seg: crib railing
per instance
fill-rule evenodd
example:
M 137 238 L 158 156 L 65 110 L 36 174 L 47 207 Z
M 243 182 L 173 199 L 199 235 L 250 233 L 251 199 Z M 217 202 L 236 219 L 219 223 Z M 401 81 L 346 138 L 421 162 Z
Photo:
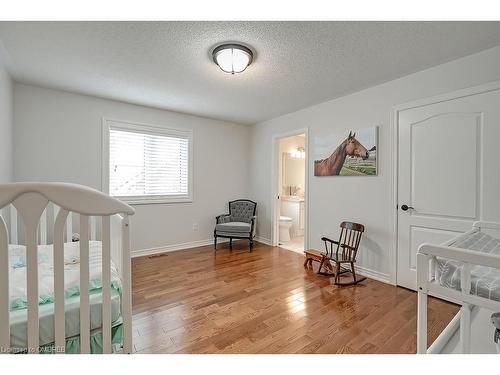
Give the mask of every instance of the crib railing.
M 53 243 L 53 232 L 55 223 L 60 207 L 50 201 L 40 217 L 38 232 L 37 236 L 41 245 Z M 14 205 L 9 205 L 0 210 L 0 215 L 2 215 L 7 225 L 10 229 L 10 244 L 18 244 L 22 239 L 18 236 L 22 235 L 21 228 L 18 228 L 18 217 L 17 210 Z M 73 233 L 78 227 L 74 227 L 75 223 L 74 217 L 77 218 L 77 213 L 69 212 L 66 223 L 65 230 L 65 242 L 71 242 Z M 100 234 L 98 231 L 98 217 L 90 216 L 90 240 L 96 240 L 100 238 Z
M 9 258 L 8 249 L 10 233 L 10 243 L 17 244 L 19 239 L 18 215 L 24 227 L 24 242 L 26 246 L 27 286 L 27 331 L 28 353 L 39 353 L 38 268 L 38 244 L 46 244 L 51 231 L 54 248 L 54 322 L 55 346 L 58 352 L 64 351 L 66 337 L 65 330 L 64 241 L 71 241 L 73 230 L 73 215 L 79 218 L 80 250 L 80 341 L 81 353 L 90 353 L 89 257 L 89 240 L 96 239 L 97 217 L 101 222 L 102 260 L 102 336 L 104 353 L 112 353 L 111 334 L 111 259 L 113 258 L 119 270 L 122 282 L 121 310 L 123 323 L 123 352 L 128 353 L 132 351 L 131 283 L 131 266 L 129 228 L 129 215 L 134 214 L 134 209 L 127 204 L 93 189 L 84 186 L 64 183 L 15 183 L 0 185 L 0 209 L 5 213 L 10 204 L 10 232 L 3 216 L 0 216 L 0 348 L 4 352 L 9 352 L 10 347 L 9 296 Z M 47 212 L 49 207 L 53 207 L 53 231 L 48 230 Z M 113 229 L 117 224 L 118 230 Z
M 492 231 L 500 234 L 500 223 L 479 221 L 474 223 L 472 229 L 458 237 L 439 245 L 426 243 L 420 245 L 417 255 L 417 348 L 417 353 L 421 354 L 430 353 L 439 353 L 459 326 L 460 334 L 461 352 L 465 354 L 471 352 L 471 314 L 473 306 L 479 306 L 487 308 L 493 311 L 500 311 L 500 302 L 494 300 L 471 294 L 471 268 L 476 265 L 500 269 L 500 256 L 449 246 L 457 239 L 480 230 L 485 232 Z M 434 342 L 428 350 L 427 345 L 427 300 L 429 293 L 462 305 L 460 311 Z M 452 260 L 462 264 L 460 283 L 460 291 L 439 285 L 434 279 L 436 263 L 436 258 L 442 258 Z

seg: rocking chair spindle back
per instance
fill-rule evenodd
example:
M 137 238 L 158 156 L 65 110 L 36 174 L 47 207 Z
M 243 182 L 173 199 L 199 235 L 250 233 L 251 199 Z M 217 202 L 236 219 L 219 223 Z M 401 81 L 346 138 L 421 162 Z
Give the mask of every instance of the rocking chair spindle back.
M 341 232 L 338 241 L 332 240 L 326 237 L 322 237 L 322 241 L 324 241 L 325 245 L 326 254 L 323 256 L 318 273 L 323 273 L 322 270 L 323 266 L 327 266 L 327 263 L 331 262 L 335 263 L 334 271 L 335 281 L 335 285 L 348 285 L 357 283 L 366 279 L 367 278 L 357 278 L 355 273 L 354 264 L 356 261 L 356 257 L 364 228 L 365 227 L 361 224 L 350 222 L 343 222 L 340 224 Z M 340 275 L 347 272 L 352 273 L 353 277 L 353 281 L 348 283 L 340 283 L 339 280 Z M 340 265 L 344 263 L 350 264 L 350 269 L 342 268 Z

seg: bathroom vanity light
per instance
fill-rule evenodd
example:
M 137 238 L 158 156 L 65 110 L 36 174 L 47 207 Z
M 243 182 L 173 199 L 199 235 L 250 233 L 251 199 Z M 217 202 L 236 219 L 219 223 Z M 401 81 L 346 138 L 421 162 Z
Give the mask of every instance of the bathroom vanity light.
M 212 53 L 213 60 L 220 68 L 224 72 L 233 74 L 242 72 L 253 62 L 253 52 L 248 48 L 239 44 L 223 44 L 215 48 Z
M 290 154 L 292 158 L 296 158 L 305 159 L 305 149 L 302 147 L 297 147 L 297 149 L 291 152 L 290 153 Z

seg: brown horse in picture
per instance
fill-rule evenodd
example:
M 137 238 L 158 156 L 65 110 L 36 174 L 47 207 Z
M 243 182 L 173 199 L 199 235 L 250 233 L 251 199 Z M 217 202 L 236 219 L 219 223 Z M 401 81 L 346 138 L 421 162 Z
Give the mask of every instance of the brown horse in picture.
M 353 156 L 360 157 L 364 159 L 367 159 L 369 155 L 367 150 L 360 142 L 355 139 L 355 133 L 350 132 L 348 138 L 344 140 L 328 158 L 320 160 L 316 160 L 315 163 L 314 176 L 328 176 L 339 175 L 344 163 L 346 156 Z

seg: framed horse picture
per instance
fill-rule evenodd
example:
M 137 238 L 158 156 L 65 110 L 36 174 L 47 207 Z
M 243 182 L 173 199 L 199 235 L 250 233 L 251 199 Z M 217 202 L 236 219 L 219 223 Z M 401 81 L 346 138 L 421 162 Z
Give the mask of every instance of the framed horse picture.
M 314 153 L 315 157 L 314 166 L 314 176 L 372 176 L 377 175 L 378 126 L 356 130 L 351 130 L 348 135 L 332 134 L 333 135 L 314 139 Z

